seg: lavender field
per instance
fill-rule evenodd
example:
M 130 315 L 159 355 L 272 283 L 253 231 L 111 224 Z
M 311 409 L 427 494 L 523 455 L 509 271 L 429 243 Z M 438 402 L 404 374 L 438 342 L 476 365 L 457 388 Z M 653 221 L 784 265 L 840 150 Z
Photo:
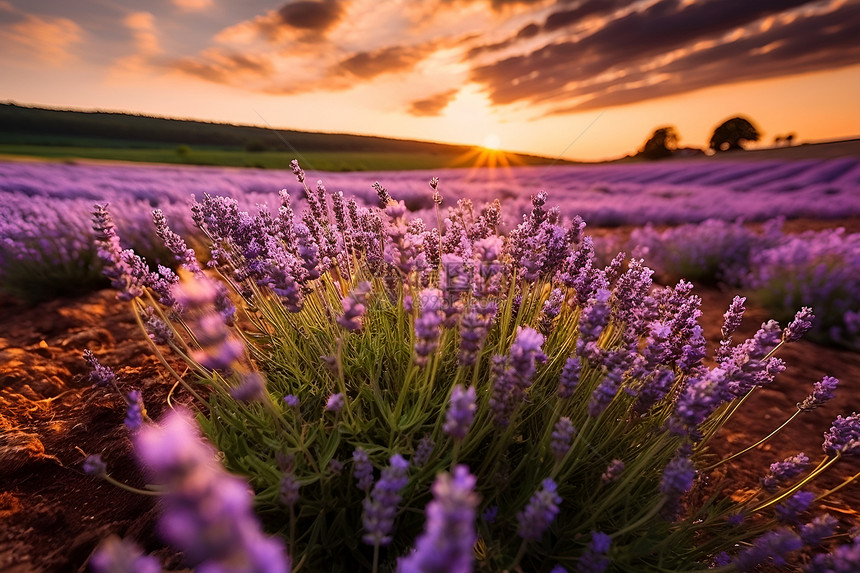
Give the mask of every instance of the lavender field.
M 850 158 L 747 162 L 695 160 L 678 162 L 424 171 L 333 173 L 307 171 L 308 182 L 355 200 L 360 207 L 377 203 L 377 181 L 429 227 L 438 226 L 429 179 L 439 177 L 443 213 L 460 199 L 470 199 L 477 210 L 499 198 L 501 202 L 500 232 L 510 231 L 531 208 L 530 197 L 544 190 L 564 221 L 580 215 L 591 230 L 602 227 L 641 226 L 629 239 L 595 240 L 598 257 L 605 264 L 620 248 L 645 259 L 665 281 L 688 278 L 697 282 L 723 283 L 757 292 L 761 302 L 782 319 L 803 303 L 827 308 L 817 328 L 832 340 L 852 338 L 859 327 L 855 269 L 860 269 L 858 237 L 831 232 L 813 233 L 790 241 L 780 233 L 777 218 L 833 219 L 860 216 L 860 160 Z M 242 209 L 278 211 L 280 189 L 286 189 L 296 210 L 306 207 L 304 192 L 290 171 L 227 168 L 0 162 L 0 290 L 35 300 L 90 290 L 105 285 L 90 237 L 90 216 L 94 203 L 109 203 L 125 247 L 131 247 L 155 264 L 171 260 L 155 233 L 149 212 L 158 207 L 181 236 L 200 237 L 187 208 L 193 197 L 224 196 L 236 199 Z M 772 221 L 765 233 L 752 232 L 738 221 Z M 676 227 L 661 233 L 645 225 Z M 752 270 L 751 257 L 759 262 Z
M 83 413 L 45 412 L 46 419 L 69 418 L 79 475 L 63 474 L 89 492 L 94 479 L 146 495 L 152 491 L 128 487 L 129 444 L 146 472 L 166 489 L 155 538 L 151 517 L 122 529 L 105 510 L 105 524 L 69 562 L 106 572 L 121 557 L 140 570 L 242 562 L 241 571 L 435 571 L 753 570 L 760 564 L 805 564 L 811 573 L 851 558 L 859 542 L 844 543 L 856 521 L 820 512 L 852 507 L 851 486 L 860 474 L 850 462 L 824 474 L 842 458 L 855 456 L 860 433 L 851 382 L 836 407 L 847 416 L 805 416 L 836 397 L 837 377 L 805 371 L 819 358 L 800 337 L 856 350 L 860 345 L 860 235 L 836 228 L 796 233 L 783 230 L 784 219 L 822 220 L 860 218 L 860 165 L 855 158 L 826 161 L 739 163 L 691 162 L 570 167 L 337 174 L 226 169 L 20 163 L 0 164 L 0 291 L 39 304 L 34 310 L 87 318 L 88 329 L 46 335 L 35 320 L 23 321 L 29 343 L 1 349 L 10 359 L 4 376 L 26 357 L 37 365 L 11 375 L 0 397 L 18 417 L 7 428 L 32 427 L 25 398 L 36 386 L 49 402 L 72 382 L 93 396 L 121 398 L 98 426 Z M 726 424 L 752 393 L 770 401 L 787 363 L 773 354 L 786 347 L 802 365 L 791 377 L 780 429 L 750 401 L 740 431 Z M 797 439 L 773 437 L 802 413 L 807 425 L 832 422 L 824 442 L 797 454 Z M 727 313 L 703 318 L 703 296 L 719 294 L 714 285 L 738 290 Z M 144 343 L 102 329 L 123 305 Z M 710 490 L 725 471 L 738 489 L 761 483 L 750 496 Z M 52 388 L 33 384 L 58 360 L 71 366 Z M 205 407 L 195 416 L 171 404 L 169 379 L 185 401 Z M 779 320 L 741 326 L 746 304 Z M 21 511 L 18 544 L 34 548 L 33 528 Z M 66 300 L 57 297 L 106 287 L 107 279 L 117 291 Z M 854 365 L 855 352 L 842 350 L 833 363 Z M 60 448 L 42 431 L 37 436 L 51 452 Z M 130 439 L 108 441 L 124 423 Z M 25 504 L 41 489 L 15 494 Z M 185 557 L 162 551 L 165 542 Z
M 411 211 L 431 210 L 433 201 L 426 182 L 437 176 L 446 197 L 469 198 L 477 205 L 503 198 L 503 212 L 508 224 L 515 224 L 529 207 L 529 196 L 541 190 L 549 192 L 552 203 L 561 206 L 563 216 L 581 215 L 591 226 L 658 224 L 677 224 L 702 221 L 709 218 L 763 220 L 779 216 L 829 218 L 860 215 L 860 162 L 853 157 L 828 160 L 739 162 L 696 160 L 681 162 L 583 166 L 521 167 L 506 169 L 456 169 L 429 171 L 330 173 L 308 171 L 308 181 L 321 180 L 329 191 L 340 191 L 372 205 L 377 199 L 371 183 L 377 181 L 404 200 Z M 277 202 L 277 190 L 287 188 L 295 200 L 300 200 L 300 190 L 289 171 L 198 167 L 73 165 L 50 163 L 0 163 L 0 186 L 5 222 L 12 204 L 18 208 L 35 210 L 41 198 L 74 202 L 67 205 L 74 211 L 87 202 L 104 201 L 120 204 L 143 202 L 163 209 L 173 204 L 185 205 L 190 194 L 226 195 L 238 199 L 242 205 Z M 20 199 L 30 197 L 23 206 Z M 429 225 L 433 217 L 424 217 Z

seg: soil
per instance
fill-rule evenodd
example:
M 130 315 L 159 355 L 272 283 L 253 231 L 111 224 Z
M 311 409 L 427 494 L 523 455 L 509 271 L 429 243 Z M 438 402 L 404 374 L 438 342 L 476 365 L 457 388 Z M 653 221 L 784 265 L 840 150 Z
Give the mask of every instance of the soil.
M 102 363 L 116 370 L 121 388 L 141 388 L 151 418 L 158 419 L 167 408 L 173 381 L 167 379 L 140 332 L 128 305 L 116 301 L 113 292 L 107 290 L 76 298 L 56 300 L 29 307 L 10 300 L 0 300 L 0 493 L 0 571 L 11 573 L 85 571 L 87 560 L 100 541 L 112 534 L 136 539 L 146 551 L 155 553 L 167 569 L 181 569 L 181 557 L 162 548 L 153 530 L 157 511 L 151 498 L 130 493 L 83 473 L 80 465 L 86 454 L 101 453 L 113 477 L 138 488 L 144 484 L 130 452 L 130 436 L 124 425 L 124 403 L 114 390 L 90 387 L 82 352 L 89 348 Z M 804 450 L 814 463 L 822 458 L 821 438 L 835 416 L 860 410 L 860 354 L 801 341 L 786 347 L 779 353 L 789 367 L 771 386 L 758 390 L 713 441 L 712 453 L 722 458 L 751 444 L 774 430 L 810 391 L 812 384 L 826 374 L 838 377 L 841 383 L 837 398 L 826 406 L 798 417 L 781 434 L 760 448 L 713 471 L 711 485 L 726 477 L 725 490 L 740 498 L 754 490 L 769 464 Z M 855 482 L 821 501 L 823 508 L 841 521 L 835 542 L 845 542 L 853 528 L 860 528 L 860 486 Z M 701 288 L 696 291 L 703 299 L 703 324 L 712 349 L 717 343 L 723 314 L 734 294 Z M 842 461 L 811 489 L 821 492 L 860 472 L 857 458 Z M 768 316 L 764 311 L 750 307 L 735 341 L 751 335 Z M 178 391 L 170 396 L 170 401 L 189 402 L 188 397 Z M 795 557 L 798 563 L 809 558 L 804 554 Z

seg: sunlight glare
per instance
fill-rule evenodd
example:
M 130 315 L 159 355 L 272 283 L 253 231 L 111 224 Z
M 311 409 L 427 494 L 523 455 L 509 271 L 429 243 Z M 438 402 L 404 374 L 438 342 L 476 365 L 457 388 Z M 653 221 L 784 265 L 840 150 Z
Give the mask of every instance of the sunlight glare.
M 483 148 L 491 150 L 498 150 L 500 147 L 500 139 L 498 135 L 494 134 L 490 134 L 485 137 L 483 144 Z

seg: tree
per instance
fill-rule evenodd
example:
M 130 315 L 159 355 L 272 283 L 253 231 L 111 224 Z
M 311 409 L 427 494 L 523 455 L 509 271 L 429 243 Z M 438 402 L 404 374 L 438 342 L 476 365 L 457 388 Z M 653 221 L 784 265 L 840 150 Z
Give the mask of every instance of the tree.
M 760 133 L 752 123 L 744 117 L 738 116 L 727 120 L 715 129 L 710 141 L 709 147 L 715 151 L 726 151 L 743 149 L 743 143 L 747 141 L 758 141 L 760 138 Z
M 655 130 L 652 135 L 645 143 L 640 152 L 641 155 L 647 159 L 659 159 L 671 156 L 673 151 L 677 148 L 677 144 L 679 137 L 676 129 L 672 126 L 665 126 Z

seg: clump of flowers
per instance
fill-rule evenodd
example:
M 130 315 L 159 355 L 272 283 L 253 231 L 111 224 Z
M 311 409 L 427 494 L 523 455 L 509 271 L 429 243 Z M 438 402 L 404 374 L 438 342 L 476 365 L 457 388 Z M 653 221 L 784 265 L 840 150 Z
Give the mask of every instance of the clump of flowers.
M 779 230 L 782 221 L 778 219 L 768 222 L 760 234 L 745 226 L 742 221 L 729 222 L 718 219 L 708 219 L 697 224 L 686 224 L 658 231 L 649 224 L 632 232 L 630 239 L 631 248 L 646 257 L 657 273 L 660 279 L 666 282 L 675 282 L 681 279 L 704 284 L 728 283 L 735 287 L 740 275 L 748 270 L 752 253 L 778 243 L 781 237 Z
M 787 309 L 806 305 L 814 308 L 816 316 L 810 334 L 813 338 L 857 348 L 860 344 L 860 324 L 856 314 L 860 308 L 860 234 L 847 234 L 841 229 L 804 233 L 787 239 L 779 245 L 757 251 L 751 255 L 749 270 L 743 278 L 743 285 L 754 299 L 781 320 L 788 320 Z
M 531 208 L 508 236 L 499 235 L 498 203 L 477 210 L 466 200 L 449 209 L 443 228 L 429 228 L 422 219 L 409 219 L 397 197 L 378 184 L 379 206 L 367 208 L 305 181 L 305 172 L 293 165 L 310 207 L 297 217 L 285 206 L 276 217 L 246 213 L 231 199 L 207 196 L 192 206 L 193 218 L 210 243 L 212 271 L 204 272 L 192 253 L 160 224 L 183 271 L 179 282 L 117 267 L 121 297 L 130 300 L 145 329 L 155 318 L 171 333 L 148 337 L 159 357 L 168 349 L 186 361 L 193 375 L 184 378 L 164 364 L 200 403 L 197 422 L 229 471 L 247 480 L 266 530 L 287 540 L 283 547 L 253 526 L 244 487 L 212 464 L 213 451 L 194 443 L 187 419 L 171 416 L 158 431 L 146 420 L 135 438 L 142 462 L 171 486 L 164 536 L 199 562 L 257 564 L 261 555 L 299 564 L 308 570 L 558 570 L 689 570 L 725 559 L 750 568 L 778 549 L 782 555 L 800 543 L 798 516 L 811 504 L 808 494 L 791 496 L 841 457 L 856 453 L 856 416 L 838 419 L 828 436 L 822 462 L 806 476 L 776 467 L 768 487 L 749 499 L 696 502 L 708 444 L 736 406 L 786 367 L 772 353 L 801 335 L 810 316 L 802 313 L 787 331 L 770 321 L 753 338 L 736 344 L 730 339 L 743 311 L 742 300 L 732 306 L 714 367 L 706 366 L 698 300 L 688 282 L 654 289 L 650 270 L 637 258 L 600 267 L 581 219 L 565 222 L 541 192 L 532 198 Z M 823 383 L 799 414 L 826 398 L 833 385 Z M 789 523 L 769 537 L 761 535 L 761 521 L 775 525 L 778 518 Z M 248 528 L 239 533 L 216 520 L 227 515 Z M 755 514 L 756 526 L 728 519 Z M 222 482 L 233 503 L 215 498 Z M 227 504 L 213 516 L 203 510 Z

